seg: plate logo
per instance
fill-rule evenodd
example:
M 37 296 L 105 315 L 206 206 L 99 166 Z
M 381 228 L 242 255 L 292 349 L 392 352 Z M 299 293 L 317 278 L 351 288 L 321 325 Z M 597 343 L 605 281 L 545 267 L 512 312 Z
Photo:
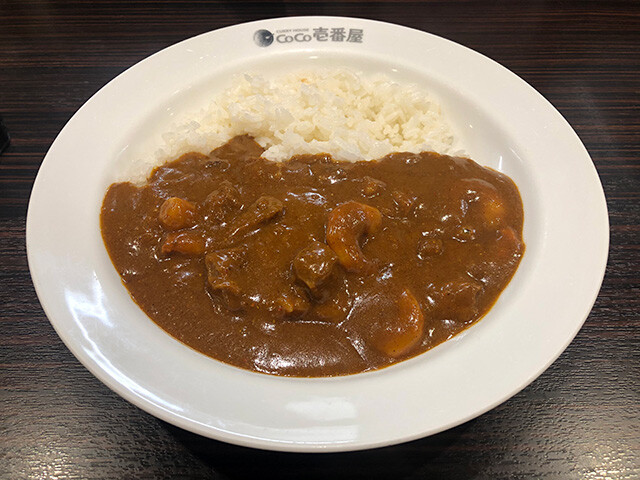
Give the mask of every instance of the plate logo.
M 292 43 L 321 42 L 334 42 L 363 43 L 364 33 L 364 29 L 342 27 L 332 28 L 318 27 L 316 28 L 305 28 L 277 30 L 274 32 L 264 29 L 260 29 L 254 32 L 253 39 L 256 44 L 260 47 L 267 47 L 275 43 L 285 44 Z
M 272 44 L 274 40 L 273 34 L 269 31 L 264 29 L 260 29 L 255 32 L 253 37 L 254 41 L 258 46 L 262 47 L 266 47 Z

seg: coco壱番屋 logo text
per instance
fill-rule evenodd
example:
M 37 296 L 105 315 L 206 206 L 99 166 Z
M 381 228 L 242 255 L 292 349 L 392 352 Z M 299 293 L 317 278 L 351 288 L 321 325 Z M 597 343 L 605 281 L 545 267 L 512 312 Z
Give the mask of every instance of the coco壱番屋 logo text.
M 273 32 L 265 29 L 261 29 L 254 32 L 253 39 L 256 44 L 261 47 L 267 47 L 275 43 L 285 44 L 313 42 L 335 42 L 358 43 L 363 43 L 364 33 L 363 29 L 349 28 L 342 27 L 330 28 L 319 27 L 317 28 L 308 28 L 277 30 Z

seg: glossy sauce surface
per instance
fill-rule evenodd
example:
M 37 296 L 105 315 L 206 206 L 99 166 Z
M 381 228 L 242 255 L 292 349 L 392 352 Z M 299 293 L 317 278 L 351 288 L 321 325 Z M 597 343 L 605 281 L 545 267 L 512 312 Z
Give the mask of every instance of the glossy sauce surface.
M 255 371 L 286 376 L 325 376 L 349 374 L 380 368 L 423 352 L 452 337 L 482 317 L 489 310 L 514 274 L 525 248 L 522 239 L 523 209 L 517 187 L 508 177 L 468 160 L 430 153 L 390 155 L 377 161 L 349 163 L 336 161 L 325 155 L 300 155 L 280 164 L 259 158 L 263 150 L 249 136 L 240 136 L 207 155 L 191 153 L 155 169 L 144 186 L 122 183 L 112 185 L 105 196 L 101 214 L 102 235 L 111 258 L 132 298 L 159 326 L 187 345 L 218 360 Z

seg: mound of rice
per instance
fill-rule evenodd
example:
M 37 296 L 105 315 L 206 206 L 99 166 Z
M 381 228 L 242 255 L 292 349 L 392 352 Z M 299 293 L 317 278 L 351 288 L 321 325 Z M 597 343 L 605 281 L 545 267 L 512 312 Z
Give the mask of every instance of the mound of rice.
M 269 79 L 254 75 L 240 75 L 234 79 L 234 85 L 212 100 L 208 107 L 176 124 L 172 131 L 163 135 L 164 146 L 155 154 L 158 163 L 190 151 L 208 152 L 239 134 L 251 134 L 266 150 L 264 157 L 278 162 L 300 153 L 329 153 L 336 159 L 350 161 L 377 159 L 392 152 L 405 151 L 411 152 L 430 151 L 452 154 L 454 137 L 437 104 L 427 93 L 412 85 L 399 85 L 383 75 L 367 76 L 345 69 L 305 71 Z

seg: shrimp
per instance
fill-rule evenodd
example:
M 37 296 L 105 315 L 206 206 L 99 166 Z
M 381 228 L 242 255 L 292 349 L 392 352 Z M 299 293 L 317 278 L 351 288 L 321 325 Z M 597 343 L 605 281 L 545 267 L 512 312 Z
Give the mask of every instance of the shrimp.
M 399 357 L 407 353 L 421 341 L 423 335 L 424 325 L 424 315 L 418 301 L 409 289 L 405 288 L 402 292 L 396 303 L 397 311 L 397 317 L 388 323 L 385 328 L 376 335 L 373 339 L 373 343 L 378 350 L 390 357 L 395 358 Z
M 506 212 L 505 200 L 501 197 L 496 188 L 488 182 L 480 179 L 464 179 L 461 186 L 464 190 L 464 195 L 468 204 L 476 204 L 485 225 L 490 228 L 495 228 L 503 223 Z
M 367 260 L 362 251 L 360 243 L 363 237 L 374 233 L 381 227 L 382 215 L 378 209 L 355 201 L 350 201 L 339 205 L 333 209 L 328 218 L 326 235 L 327 245 L 335 252 L 339 262 L 347 271 L 358 273 L 364 273 L 370 270 L 372 266 L 371 261 Z
M 188 201 L 178 197 L 171 197 L 164 201 L 159 212 L 159 221 L 166 229 L 173 230 L 177 230 L 194 226 L 197 220 L 197 209 L 196 205 Z

